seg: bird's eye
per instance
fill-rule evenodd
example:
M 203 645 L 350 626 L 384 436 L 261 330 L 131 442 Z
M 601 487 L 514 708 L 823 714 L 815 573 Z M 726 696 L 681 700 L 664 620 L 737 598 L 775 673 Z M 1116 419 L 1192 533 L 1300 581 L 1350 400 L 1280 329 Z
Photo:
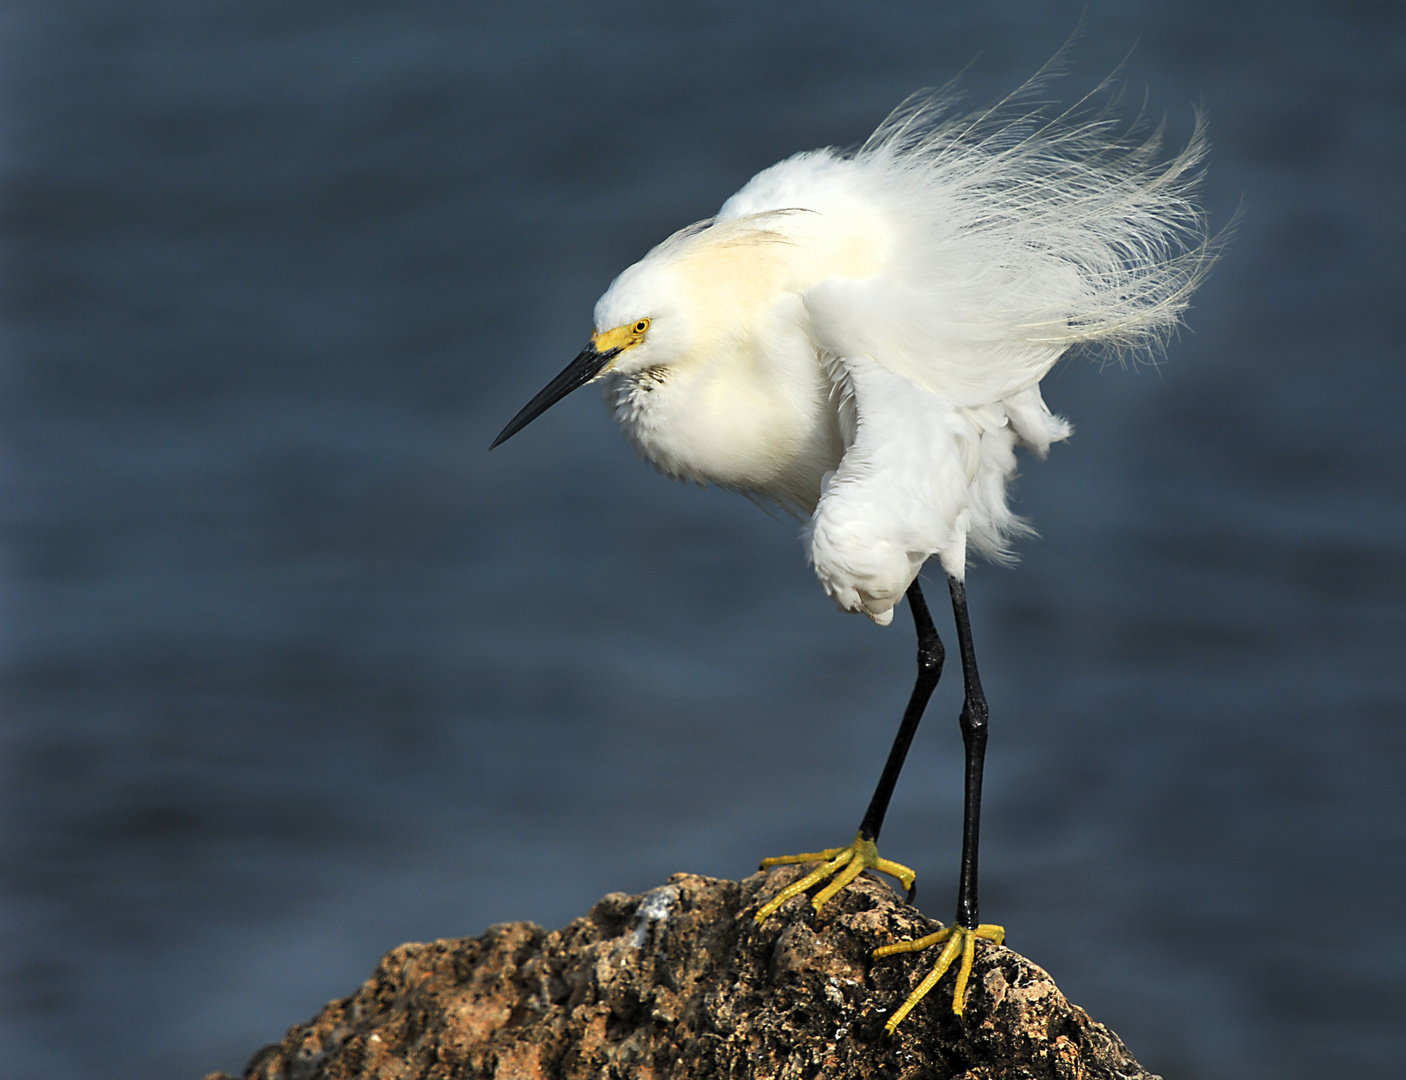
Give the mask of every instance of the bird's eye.
M 635 325 L 634 323 L 633 332 L 637 335 L 642 335 L 647 331 L 650 325 L 650 321 L 648 318 L 639 320 Z

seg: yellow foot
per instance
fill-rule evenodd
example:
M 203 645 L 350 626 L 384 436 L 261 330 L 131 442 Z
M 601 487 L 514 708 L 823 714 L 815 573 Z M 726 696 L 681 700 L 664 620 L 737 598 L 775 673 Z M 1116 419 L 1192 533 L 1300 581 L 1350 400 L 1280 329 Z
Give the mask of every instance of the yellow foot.
M 910 868 L 880 857 L 875 841 L 863 839 L 859 834 L 847 847 L 827 849 L 821 852 L 763 859 L 760 868 L 765 870 L 776 865 L 818 862 L 824 863 L 805 877 L 791 884 L 758 911 L 754 919 L 761 925 L 789 899 L 804 892 L 817 883 L 833 875 L 834 879 L 813 898 L 813 907 L 817 912 L 832 898 L 866 869 L 873 869 L 898 879 L 911 896 L 916 873 Z
M 966 987 L 973 964 L 976 938 L 981 938 L 999 945 L 1004 941 L 1004 927 L 984 923 L 973 930 L 954 926 L 922 938 L 878 948 L 873 954 L 876 959 L 904 952 L 916 952 L 946 941 L 933 969 L 884 1026 L 890 1035 L 916 1005 L 937 983 L 950 967 L 954 959 L 961 953 L 961 963 L 957 976 L 953 999 L 953 1012 L 959 1016 L 963 1012 Z

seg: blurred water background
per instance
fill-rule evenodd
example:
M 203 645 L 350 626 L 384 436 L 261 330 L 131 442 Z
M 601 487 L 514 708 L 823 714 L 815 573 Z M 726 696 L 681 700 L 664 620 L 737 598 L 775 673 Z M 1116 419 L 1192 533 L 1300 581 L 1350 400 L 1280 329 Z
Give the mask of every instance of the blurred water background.
M 906 615 L 887 631 L 834 612 L 803 560 L 795 529 L 733 496 L 670 485 L 637 462 L 589 390 L 489 456 L 490 438 L 583 344 L 594 300 L 616 273 L 675 227 L 710 214 L 756 170 L 802 148 L 859 142 L 904 95 L 966 69 L 967 103 L 989 103 L 1033 73 L 1085 18 L 1057 95 L 1073 100 L 1119 65 L 1178 141 L 1203 103 L 1214 145 L 1205 199 L 1218 226 L 1245 203 L 1238 234 L 1160 369 L 1108 370 L 1074 359 L 1046 380 L 1046 397 L 1078 433 L 1021 478 L 1018 505 L 1041 529 L 1015 570 L 977 566 L 968 581 L 992 719 L 983 856 L 983 913 L 1156 1071 L 1185 1080 L 1406 1076 L 1406 886 L 1404 281 L 1406 140 L 1406 8 L 1394 2 L 710 3 L 705 4 L 13 0 L 0 15 L 0 526 L 0 666 L 3 718 L 5 1072 L 14 1078 L 187 1078 L 227 1069 L 366 977 L 386 948 L 524 918 L 561 926 L 608 891 L 652 888 L 675 870 L 744 877 L 760 856 L 843 842 L 864 808 L 910 683 L 913 647 Z M 920 733 L 885 829 L 885 852 L 918 868 L 925 911 L 949 919 L 959 838 L 959 679 L 948 676 Z M 952 643 L 940 577 L 929 576 L 940 629 Z

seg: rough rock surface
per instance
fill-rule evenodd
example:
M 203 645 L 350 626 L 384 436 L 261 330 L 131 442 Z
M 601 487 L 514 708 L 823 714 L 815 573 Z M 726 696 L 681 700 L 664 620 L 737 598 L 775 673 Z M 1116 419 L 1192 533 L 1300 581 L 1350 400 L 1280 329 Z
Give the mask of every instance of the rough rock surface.
M 402 945 L 388 954 L 368 982 L 252 1058 L 246 1080 L 517 1078 L 613 1078 L 906 1078 L 985 1080 L 1156 1080 L 1132 1058 L 1117 1036 L 1067 1001 L 1044 971 L 1010 950 L 980 942 L 963 1017 L 951 1011 L 952 978 L 946 977 L 890 1037 L 883 1024 L 932 964 L 936 950 L 873 961 L 874 947 L 933 932 L 936 925 L 866 874 L 816 915 L 805 896 L 793 899 L 762 928 L 750 917 L 757 907 L 804 871 L 787 866 L 737 883 L 682 874 L 643 896 L 609 895 L 567 928 L 550 932 L 530 923 L 498 924 L 481 937 Z

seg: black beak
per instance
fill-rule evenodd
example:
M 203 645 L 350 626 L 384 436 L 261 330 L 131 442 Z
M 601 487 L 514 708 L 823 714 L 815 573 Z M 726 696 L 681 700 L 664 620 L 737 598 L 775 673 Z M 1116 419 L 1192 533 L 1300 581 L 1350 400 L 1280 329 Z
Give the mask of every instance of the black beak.
M 490 446 L 491 450 L 517 433 L 558 401 L 596 377 L 621 350 L 616 347 L 599 353 L 593 344 L 587 346 L 575 359 L 522 409 L 506 426 Z

